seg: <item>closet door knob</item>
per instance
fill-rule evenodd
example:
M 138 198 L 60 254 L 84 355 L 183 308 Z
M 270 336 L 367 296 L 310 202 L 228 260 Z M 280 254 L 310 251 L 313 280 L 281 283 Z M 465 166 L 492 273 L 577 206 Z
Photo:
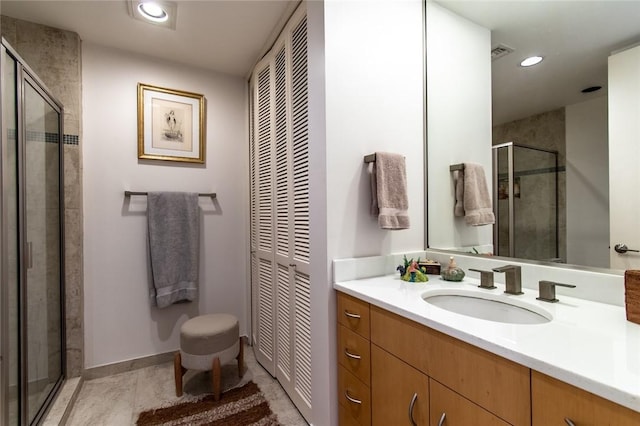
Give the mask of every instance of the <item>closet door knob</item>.
M 575 426 L 575 424 L 571 419 L 567 418 L 564 419 L 567 425 L 570 426 Z

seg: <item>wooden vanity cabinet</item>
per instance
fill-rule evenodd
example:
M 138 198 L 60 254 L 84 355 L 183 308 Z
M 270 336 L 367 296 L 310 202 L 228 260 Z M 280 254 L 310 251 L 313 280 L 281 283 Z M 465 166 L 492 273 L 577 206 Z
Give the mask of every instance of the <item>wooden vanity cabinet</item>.
M 337 292 L 339 411 L 340 425 L 355 426 L 382 425 L 411 426 L 410 412 L 416 425 L 445 426 L 502 426 L 506 425 L 529 426 L 571 425 L 565 419 L 571 421 L 577 426 L 640 426 L 640 413 L 634 411 L 439 332 L 415 322 L 342 293 Z M 441 424 L 442 413 L 446 418 Z
M 567 420 L 578 426 L 636 426 L 640 425 L 640 413 L 636 412 L 566 383 L 532 370 L 532 414 L 534 426 L 563 425 L 572 425 Z

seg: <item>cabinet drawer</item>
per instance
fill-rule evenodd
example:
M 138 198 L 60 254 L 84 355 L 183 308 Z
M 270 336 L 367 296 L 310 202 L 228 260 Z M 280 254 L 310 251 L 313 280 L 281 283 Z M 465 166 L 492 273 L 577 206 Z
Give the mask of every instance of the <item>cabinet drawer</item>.
M 424 326 L 415 322 L 372 305 L 371 307 L 371 342 L 382 348 L 416 368 L 424 373 L 428 374 L 429 368 L 429 354 L 427 351 L 429 344 L 429 336 Z
M 430 400 L 431 404 L 430 409 L 431 413 L 430 418 L 430 425 L 438 425 L 444 414 L 445 419 L 441 424 L 449 426 L 466 426 L 470 425 L 479 426 L 508 426 L 509 424 L 501 419 L 461 396 L 431 378 L 429 381 L 430 389 Z
M 343 293 L 337 291 L 337 322 L 367 339 L 369 339 L 370 333 L 370 327 L 369 323 L 370 319 L 369 308 L 369 304 L 363 301 Z
M 342 325 L 338 325 L 338 354 L 337 352 L 338 363 L 367 385 L 370 385 L 370 366 L 371 362 L 370 353 L 370 345 L 369 341 L 361 336 Z
M 346 417 L 360 425 L 365 426 L 369 426 L 371 422 L 370 388 L 346 370 L 343 366 L 338 365 L 338 397 L 339 405 L 342 405 Z
M 571 420 L 574 424 L 582 426 L 593 426 L 608 425 L 623 426 L 640 425 L 640 413 L 619 405 L 573 386 L 532 370 L 532 392 L 533 426 L 540 426 L 565 424 L 565 418 Z

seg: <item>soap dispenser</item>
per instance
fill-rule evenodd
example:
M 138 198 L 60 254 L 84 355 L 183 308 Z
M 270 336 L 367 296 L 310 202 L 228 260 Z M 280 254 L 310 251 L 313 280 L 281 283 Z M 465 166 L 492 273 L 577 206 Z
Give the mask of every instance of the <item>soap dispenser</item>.
M 451 256 L 448 266 L 444 268 L 441 274 L 442 279 L 448 281 L 462 281 L 465 275 L 465 273 L 461 268 L 457 266 L 456 262 L 453 256 Z

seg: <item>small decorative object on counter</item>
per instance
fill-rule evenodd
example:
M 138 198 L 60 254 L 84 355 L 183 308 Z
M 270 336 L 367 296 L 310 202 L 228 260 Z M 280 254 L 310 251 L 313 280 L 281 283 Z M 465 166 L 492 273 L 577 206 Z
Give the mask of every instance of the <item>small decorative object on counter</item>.
M 443 270 L 441 274 L 442 279 L 449 281 L 462 281 L 465 275 L 465 273 L 462 269 L 458 267 L 453 256 L 451 255 L 450 260 L 448 267 Z
M 440 275 L 441 271 L 441 266 L 439 262 L 434 260 L 428 259 L 424 259 L 426 260 L 420 261 L 418 263 L 421 271 L 422 271 L 427 274 L 436 275 Z
M 626 270 L 624 275 L 625 291 L 625 300 L 626 316 L 628 321 L 640 324 L 640 270 Z
M 419 267 L 420 259 L 414 262 L 413 258 L 408 260 L 405 255 L 403 258 L 404 265 L 399 265 L 396 270 L 400 272 L 401 279 L 405 281 L 412 282 L 427 282 L 428 278 L 425 272 Z

